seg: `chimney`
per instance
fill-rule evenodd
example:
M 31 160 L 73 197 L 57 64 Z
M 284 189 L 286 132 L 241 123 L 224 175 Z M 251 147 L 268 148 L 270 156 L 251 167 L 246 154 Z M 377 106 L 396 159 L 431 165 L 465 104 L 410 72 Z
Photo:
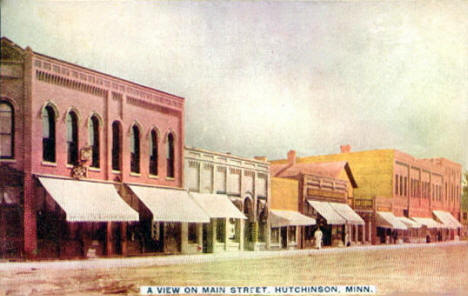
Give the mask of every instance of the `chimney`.
M 267 162 L 267 157 L 265 156 L 255 156 L 254 159 L 265 162 Z
M 344 145 L 341 145 L 340 147 L 341 153 L 347 153 L 351 152 L 351 146 L 348 144 Z
M 295 150 L 291 150 L 287 153 L 288 163 L 291 165 L 295 165 L 296 163 L 296 152 Z

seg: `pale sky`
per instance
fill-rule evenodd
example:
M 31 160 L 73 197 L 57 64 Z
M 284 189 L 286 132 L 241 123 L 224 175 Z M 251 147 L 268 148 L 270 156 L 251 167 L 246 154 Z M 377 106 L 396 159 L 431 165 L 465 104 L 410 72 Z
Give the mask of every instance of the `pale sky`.
M 353 151 L 390 148 L 398 149 L 418 157 L 444 157 L 459 162 L 468 170 L 468 1 L 364 2 L 222 1 L 37 1 L 1 0 L 1 34 L 23 47 L 28 45 L 35 51 L 181 96 L 186 98 L 186 145 L 245 156 L 264 155 L 271 159 L 285 158 L 287 150 L 295 149 L 299 156 L 338 153 L 340 144 L 351 144 Z

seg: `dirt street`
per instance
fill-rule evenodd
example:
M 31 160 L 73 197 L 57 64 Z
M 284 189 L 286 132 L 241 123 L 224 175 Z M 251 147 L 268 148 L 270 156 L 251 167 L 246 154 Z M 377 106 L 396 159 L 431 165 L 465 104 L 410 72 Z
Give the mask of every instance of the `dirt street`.
M 332 253 L 320 253 L 298 256 L 226 261 L 178 265 L 139 267 L 68 269 L 60 269 L 2 270 L 0 274 L 0 295 L 69 295 L 138 294 L 140 285 L 202 285 L 225 286 L 244 285 L 252 286 L 269 285 L 376 285 L 379 295 L 468 295 L 468 244 L 448 245 L 441 244 L 433 247 L 424 247 L 365 249 L 354 248 L 348 252 Z

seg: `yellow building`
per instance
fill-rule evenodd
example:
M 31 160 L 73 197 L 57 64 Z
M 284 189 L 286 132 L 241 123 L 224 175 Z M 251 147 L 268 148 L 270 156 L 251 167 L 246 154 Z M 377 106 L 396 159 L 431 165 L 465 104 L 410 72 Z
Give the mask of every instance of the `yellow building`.
M 299 213 L 299 181 L 294 179 L 278 178 L 273 177 L 271 180 L 271 192 L 270 213 L 271 231 L 270 248 L 286 248 L 288 249 L 300 247 L 300 240 L 305 226 L 315 225 L 316 223 L 315 219 L 303 215 Z
M 394 242 L 404 240 L 396 233 L 407 228 L 394 221 L 411 217 L 438 220 L 437 213 L 443 212 L 454 217 L 460 222 L 461 165 L 444 158 L 418 159 L 410 155 L 395 149 L 370 150 L 366 151 L 352 152 L 349 145 L 341 146 L 341 153 L 336 154 L 301 157 L 295 157 L 294 151 L 288 152 L 288 159 L 270 161 L 272 166 L 285 165 L 291 162 L 289 155 L 294 155 L 296 164 L 332 162 L 347 162 L 352 169 L 355 182 L 359 185 L 357 188 L 347 187 L 353 190 L 349 203 L 366 221 L 365 241 L 370 239 L 373 243 L 387 241 L 390 234 Z M 448 230 L 448 224 L 445 230 L 436 230 L 428 234 L 428 241 L 454 239 L 460 232 Z M 379 225 L 379 216 L 375 214 L 380 212 L 385 212 L 383 216 L 390 216 L 394 223 L 387 221 L 390 226 Z M 389 230 L 381 234 L 380 240 L 376 236 L 376 226 Z M 440 223 L 435 222 L 425 226 L 429 228 Z M 341 179 L 346 179 L 344 174 Z

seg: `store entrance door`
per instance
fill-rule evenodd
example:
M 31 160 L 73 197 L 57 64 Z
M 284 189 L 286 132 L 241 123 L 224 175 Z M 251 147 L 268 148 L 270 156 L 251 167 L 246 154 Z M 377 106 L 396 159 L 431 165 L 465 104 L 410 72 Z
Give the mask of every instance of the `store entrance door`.
M 13 258 L 20 257 L 22 253 L 23 236 L 23 232 L 22 213 L 19 207 L 15 205 L 0 205 L 0 258 Z

